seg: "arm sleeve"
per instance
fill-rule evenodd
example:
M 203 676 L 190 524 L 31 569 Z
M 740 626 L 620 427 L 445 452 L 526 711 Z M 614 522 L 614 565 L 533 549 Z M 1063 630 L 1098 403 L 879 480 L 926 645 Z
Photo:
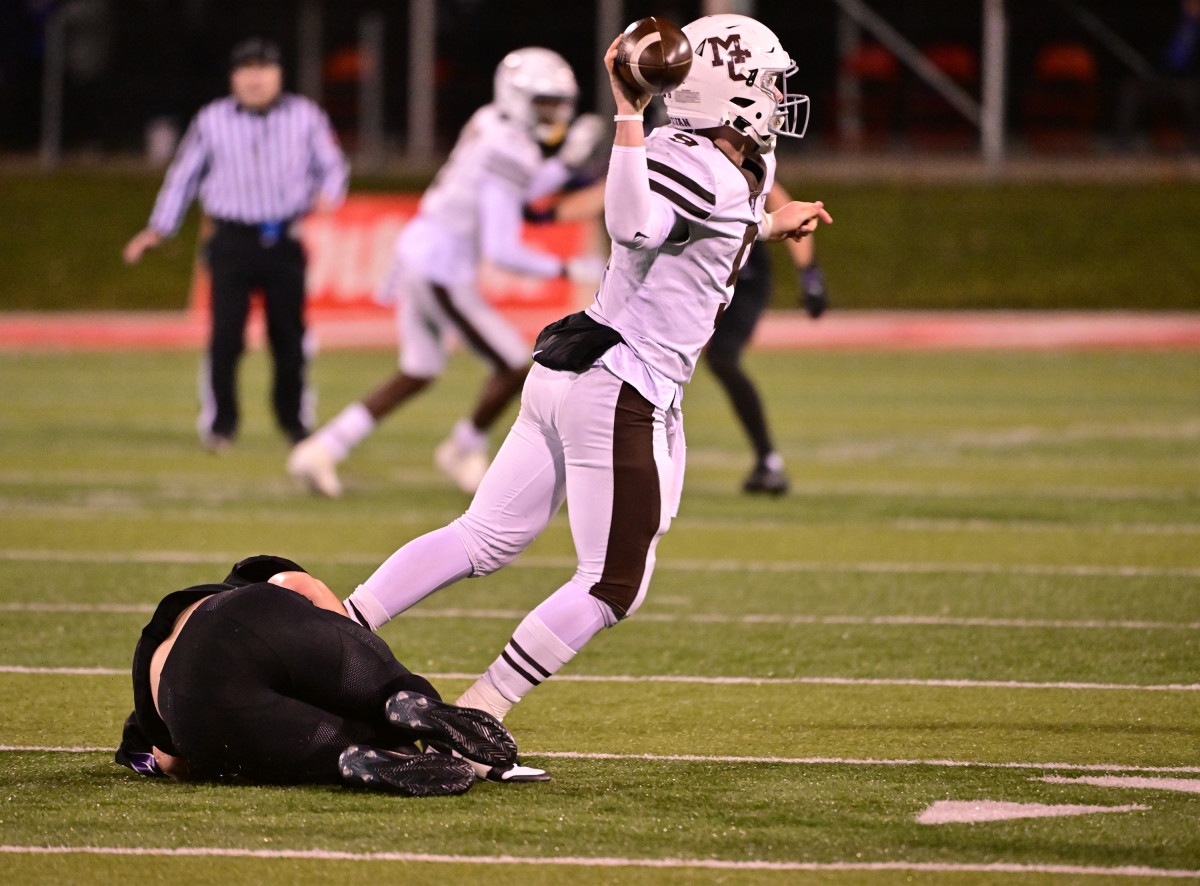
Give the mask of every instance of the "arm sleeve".
M 201 119 L 199 114 L 191 123 L 168 170 L 150 217 L 149 227 L 166 237 L 174 236 L 188 208 L 195 198 L 202 180 L 209 166 L 210 152 L 204 138 L 201 126 Z
M 334 206 L 340 205 L 344 201 L 348 187 L 349 173 L 349 166 L 339 146 L 328 117 L 322 110 L 316 109 L 316 120 L 313 128 L 312 141 L 312 168 L 316 180 L 318 193 Z
M 485 175 L 480 185 L 479 202 L 481 251 L 484 258 L 496 265 L 520 273 L 542 277 L 554 277 L 563 272 L 564 264 L 557 256 L 527 246 L 521 239 L 523 220 L 523 192 L 507 181 L 493 175 Z
M 605 192 L 605 221 L 608 232 L 613 241 L 625 247 L 636 249 L 654 249 L 663 244 L 675 222 L 675 214 L 669 203 L 663 198 L 652 193 L 648 172 L 645 147 L 613 146 Z

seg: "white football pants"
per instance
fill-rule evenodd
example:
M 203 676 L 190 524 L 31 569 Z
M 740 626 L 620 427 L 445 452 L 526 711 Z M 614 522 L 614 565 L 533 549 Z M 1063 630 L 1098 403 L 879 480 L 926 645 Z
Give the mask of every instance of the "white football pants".
M 465 545 L 475 576 L 491 573 L 512 561 L 545 527 L 566 498 L 578 566 L 571 582 L 609 605 L 618 619 L 629 615 L 641 604 L 655 564 L 655 549 L 677 509 L 685 448 L 678 413 L 655 407 L 630 386 L 599 365 L 579 374 L 551 370 L 535 364 L 524 386 L 520 413 L 466 513 L 452 524 Z
M 446 286 L 401 270 L 402 295 L 395 314 L 400 348 L 399 367 L 405 374 L 417 378 L 434 378 L 443 374 L 448 358 L 448 338 L 455 333 L 473 351 L 496 370 L 521 368 L 529 362 L 529 344 L 506 317 L 485 300 L 474 282 Z
M 632 387 L 599 365 L 579 374 L 555 371 L 534 364 L 524 387 L 520 412 L 466 513 L 448 526 L 419 537 L 397 551 L 346 601 L 373 629 L 443 587 L 469 575 L 488 575 L 512 561 L 544 529 L 566 498 L 578 565 L 573 576 L 525 618 L 486 677 L 512 702 L 563 666 L 595 633 L 634 612 L 642 602 L 654 568 L 656 545 L 677 512 L 685 462 L 685 447 L 679 410 L 655 407 Z

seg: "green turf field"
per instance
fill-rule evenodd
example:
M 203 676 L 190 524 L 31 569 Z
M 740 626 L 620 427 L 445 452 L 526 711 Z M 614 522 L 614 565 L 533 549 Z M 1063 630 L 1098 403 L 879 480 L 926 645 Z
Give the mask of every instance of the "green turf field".
M 508 720 L 528 761 L 554 773 L 545 785 L 481 785 L 458 799 L 407 800 L 324 787 L 189 786 L 139 778 L 110 762 L 131 698 L 127 669 L 135 640 L 152 607 L 166 591 L 222 577 L 233 559 L 264 551 L 293 557 L 346 593 L 407 538 L 452 519 L 467 503 L 431 469 L 430 452 L 468 402 L 481 370 L 460 356 L 440 386 L 383 426 L 344 466 L 347 496 L 336 503 L 299 494 L 282 471 L 286 447 L 267 421 L 265 357 L 249 354 L 242 382 L 246 425 L 238 448 L 218 459 L 199 450 L 193 429 L 194 354 L 0 354 L 0 825 L 1 862 L 11 883 L 637 883 L 1112 883 L 1174 871 L 1200 878 L 1200 352 L 816 353 L 753 355 L 795 486 L 783 500 L 746 499 L 736 492 L 750 457 L 718 390 L 703 372 L 686 393 L 689 475 L 681 515 L 659 547 L 659 565 L 645 607 L 628 622 L 598 637 L 559 677 L 533 692 Z M 401 659 L 454 695 L 498 653 L 520 616 L 569 575 L 573 556 L 563 515 L 525 555 L 502 573 L 445 590 L 383 630 Z M 323 353 L 314 365 L 325 419 L 392 369 L 392 353 Z M 924 825 L 917 816 L 941 801 L 1114 808 L 1083 815 Z

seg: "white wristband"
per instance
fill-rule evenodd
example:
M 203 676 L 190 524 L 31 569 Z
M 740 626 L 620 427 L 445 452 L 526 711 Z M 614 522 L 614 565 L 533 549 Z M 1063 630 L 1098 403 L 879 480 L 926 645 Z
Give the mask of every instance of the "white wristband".
M 618 114 L 613 117 L 614 122 L 643 122 L 643 114 Z
M 759 240 L 765 240 L 769 239 L 774 226 L 772 213 L 764 212 L 756 237 Z

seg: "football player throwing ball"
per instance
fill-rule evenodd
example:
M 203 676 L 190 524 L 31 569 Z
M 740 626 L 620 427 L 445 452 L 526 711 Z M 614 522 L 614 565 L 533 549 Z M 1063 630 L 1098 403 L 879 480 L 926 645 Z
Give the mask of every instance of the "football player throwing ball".
M 832 218 L 820 202 L 788 202 L 769 214 L 763 207 L 776 171 L 773 151 L 778 137 L 803 135 L 808 99 L 788 92 L 787 78 L 796 67 L 772 31 L 752 18 L 729 14 L 704 17 L 683 27 L 694 55 L 684 82 L 663 96 L 671 123 L 644 137 L 641 114 L 651 95 L 638 91 L 614 72 L 620 37 L 604 56 L 618 113 L 605 195 L 605 222 L 614 246 L 594 302 L 586 309 L 549 325 L 538 338 L 518 417 L 464 516 L 401 547 L 346 600 L 347 610 L 373 630 L 435 591 L 463 578 L 488 574 L 508 564 L 538 536 L 566 499 L 578 563 L 574 573 L 521 621 L 502 653 L 456 703 L 502 717 L 533 688 L 557 672 L 597 633 L 633 614 L 643 601 L 654 569 L 656 545 L 676 513 L 683 485 L 685 448 L 680 407 L 682 391 L 732 294 L 738 272 L 757 239 L 801 238 Z

